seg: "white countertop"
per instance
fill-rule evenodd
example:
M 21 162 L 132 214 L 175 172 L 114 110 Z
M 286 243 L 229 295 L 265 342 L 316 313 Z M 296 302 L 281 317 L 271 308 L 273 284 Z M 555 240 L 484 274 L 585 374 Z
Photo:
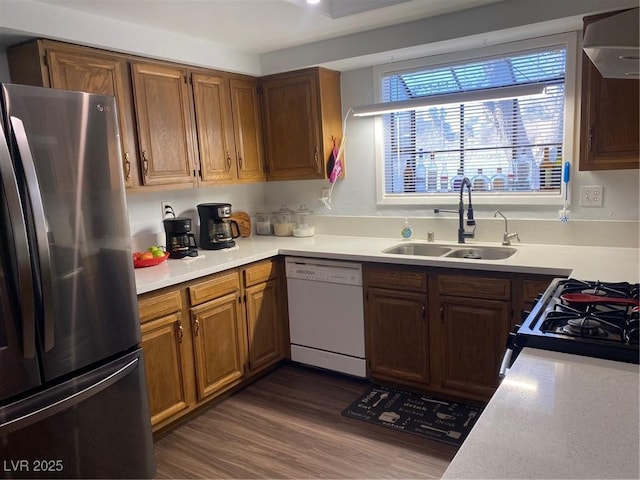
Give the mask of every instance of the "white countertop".
M 546 478 L 569 479 L 640 478 L 639 455 L 639 366 L 630 364 L 535 349 L 524 348 L 444 474 L 443 479 L 517 479 Z
M 383 254 L 382 251 L 397 244 L 406 243 L 399 239 L 332 235 L 318 235 L 306 238 L 263 236 L 254 236 L 236 239 L 236 248 L 220 250 L 200 250 L 198 257 L 179 259 L 168 259 L 164 264 L 135 270 L 137 294 L 144 293 L 281 254 L 366 262 L 377 262 L 522 273 L 568 276 L 584 280 L 623 281 L 640 282 L 639 249 L 627 248 L 527 244 L 513 243 L 518 252 L 504 260 L 480 260 Z M 499 242 L 491 244 L 470 241 L 463 246 L 453 242 L 436 242 L 436 244 L 467 247 L 485 245 L 500 246 Z

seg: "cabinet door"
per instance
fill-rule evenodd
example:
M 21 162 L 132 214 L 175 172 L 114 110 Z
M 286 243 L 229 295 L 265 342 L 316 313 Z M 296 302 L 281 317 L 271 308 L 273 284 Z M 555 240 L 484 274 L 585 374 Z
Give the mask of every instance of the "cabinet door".
M 257 80 L 239 79 L 232 78 L 230 82 L 235 138 L 237 161 L 237 175 L 240 180 L 247 181 L 261 181 L 265 179 L 263 144 L 261 131 L 262 127 L 259 102 L 257 91 Z
M 429 381 L 427 313 L 425 294 L 397 291 L 375 288 L 369 288 L 367 292 L 366 313 L 367 339 L 370 373 L 371 377 L 382 377 L 393 380 L 415 382 L 425 384 Z
M 510 303 L 501 301 L 442 296 L 440 300 L 440 322 L 442 357 L 442 387 L 490 397 L 498 386 L 498 371 L 505 348 L 505 343 L 510 327 Z
M 283 358 L 282 349 L 282 334 L 281 319 L 279 307 L 277 281 L 273 280 L 246 288 L 246 310 L 248 341 L 249 367 L 251 373 L 274 364 Z
M 197 387 L 199 400 L 218 393 L 240 381 L 244 375 L 245 367 L 246 347 L 243 318 L 236 293 L 232 293 L 192 308 L 192 329 L 195 347 Z
M 580 156 L 579 168 L 581 171 L 622 169 L 637 169 L 640 165 L 640 111 L 638 107 L 640 100 L 640 81 L 636 79 L 621 79 L 603 78 L 585 53 L 582 53 L 582 90 Z M 604 14 L 585 18 L 585 26 L 592 22 L 619 12 L 611 12 Z
M 193 146 L 193 129 L 189 93 L 184 69 L 141 63 L 132 63 L 132 71 L 141 160 L 142 177 L 144 185 L 195 184 L 194 170 L 197 160 Z
M 144 353 L 149 403 L 152 427 L 154 426 L 188 407 L 183 375 L 183 330 L 180 314 L 176 313 L 142 324 L 142 346 Z
M 229 80 L 225 77 L 193 73 L 192 77 L 200 164 L 200 174 L 202 182 L 214 182 L 218 183 L 229 182 L 237 178 L 236 157 Z
M 123 169 L 125 184 L 128 188 L 133 185 L 132 164 L 136 159 L 131 108 L 130 87 L 127 77 L 128 63 L 123 59 L 91 54 L 83 55 L 75 51 L 71 52 L 47 50 L 47 60 L 50 71 L 50 82 L 52 88 L 86 92 L 98 94 L 109 95 L 116 97 L 122 153 Z
M 324 178 L 320 127 L 319 123 L 318 88 L 315 74 L 309 73 L 292 76 L 276 77 L 265 79 L 262 84 L 263 93 L 265 140 L 269 179 L 275 180 Z

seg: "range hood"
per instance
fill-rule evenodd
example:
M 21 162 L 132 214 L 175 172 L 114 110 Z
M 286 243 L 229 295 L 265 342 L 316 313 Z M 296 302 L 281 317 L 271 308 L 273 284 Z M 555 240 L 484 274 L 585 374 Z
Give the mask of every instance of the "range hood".
M 604 78 L 635 79 L 639 78 L 640 60 L 639 8 L 636 8 L 599 20 L 587 25 L 583 40 L 583 49 Z

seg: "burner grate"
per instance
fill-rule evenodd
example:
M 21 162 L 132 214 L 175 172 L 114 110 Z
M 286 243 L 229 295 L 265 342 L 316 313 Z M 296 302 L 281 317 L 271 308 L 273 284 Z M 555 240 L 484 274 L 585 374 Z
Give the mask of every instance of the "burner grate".
M 558 283 L 548 300 L 549 304 L 542 316 L 540 327 L 541 332 L 567 336 L 571 338 L 597 340 L 627 344 L 638 344 L 638 308 L 628 305 L 623 305 L 616 303 L 579 303 L 567 302 L 561 299 L 561 295 L 569 293 L 578 293 L 619 298 L 637 298 L 639 289 L 637 285 L 626 282 L 607 283 L 582 281 L 574 279 L 568 279 Z

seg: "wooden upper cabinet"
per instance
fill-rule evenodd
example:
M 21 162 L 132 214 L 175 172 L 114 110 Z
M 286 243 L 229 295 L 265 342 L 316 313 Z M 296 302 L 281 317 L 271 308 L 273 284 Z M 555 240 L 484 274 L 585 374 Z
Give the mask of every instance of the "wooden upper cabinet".
M 193 73 L 192 79 L 200 163 L 200 176 L 203 183 L 234 181 L 237 177 L 236 170 L 235 145 L 229 85 L 228 79 L 222 76 Z
M 200 163 L 200 179 L 202 184 L 216 184 L 243 181 L 261 181 L 265 179 L 260 112 L 257 91 L 257 80 L 251 79 L 230 78 L 225 75 L 216 75 L 201 73 L 192 73 L 192 79 Z
M 269 180 L 316 179 L 328 178 L 326 166 L 333 149 L 333 138 L 338 146 L 342 136 L 342 127 L 340 89 L 340 73 L 320 68 L 313 68 L 269 76 L 261 78 L 261 89 L 263 97 L 264 127 Z
M 116 101 L 122 150 L 123 176 L 126 187 L 137 186 L 137 154 L 135 140 L 135 130 L 131 105 L 131 86 L 129 78 L 128 63 L 126 59 L 118 55 L 87 48 L 40 40 L 10 48 L 8 54 L 12 82 L 68 90 L 115 96 Z
M 618 79 L 604 78 L 583 51 L 582 58 L 581 138 L 580 143 L 580 158 L 579 167 L 580 171 L 626 169 L 639 168 L 640 162 L 640 81 L 636 79 Z M 584 27 L 595 21 L 620 12 L 613 12 L 584 18 Z
M 260 104 L 257 89 L 257 79 L 244 79 L 232 78 L 230 82 L 237 160 L 237 174 L 239 179 L 245 181 L 260 181 L 265 180 L 265 172 Z
M 190 94 L 187 83 L 187 74 L 185 69 L 151 63 L 135 62 L 131 64 L 134 89 L 134 96 L 141 160 L 142 178 L 144 185 L 174 185 L 179 184 L 195 186 L 196 179 L 194 172 L 198 160 L 193 143 L 193 130 Z

